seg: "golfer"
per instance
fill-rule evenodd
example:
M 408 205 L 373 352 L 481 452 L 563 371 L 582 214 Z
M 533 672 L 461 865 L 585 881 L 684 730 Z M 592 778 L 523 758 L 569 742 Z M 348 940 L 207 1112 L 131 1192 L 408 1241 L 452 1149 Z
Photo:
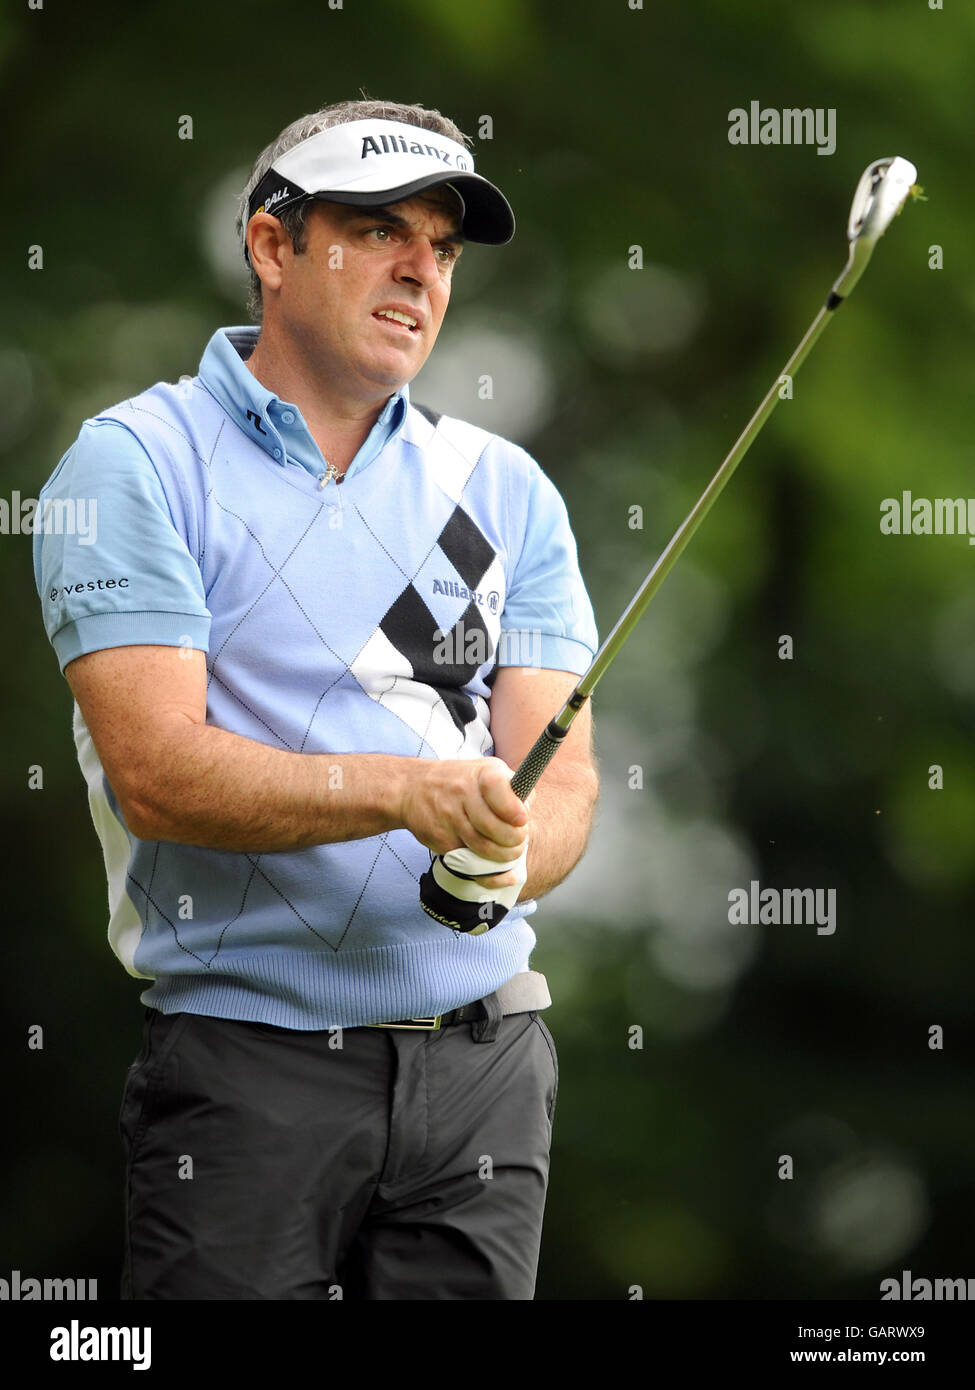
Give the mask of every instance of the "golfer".
M 75 699 L 74 735 L 107 870 L 112 950 L 143 987 L 144 1041 L 126 1079 L 120 1124 L 127 1162 L 123 1297 L 142 1300 L 531 1299 L 534 1293 L 557 1083 L 556 1049 L 540 1012 L 551 1002 L 543 976 L 530 969 L 535 901 L 568 875 L 585 847 L 597 790 L 588 714 L 579 718 L 527 804 L 510 789 L 510 774 L 589 664 L 598 643 L 564 504 L 541 468 L 514 443 L 411 402 L 408 387 L 435 345 L 466 242 L 507 243 L 515 226 L 506 198 L 476 172 L 466 136 L 436 111 L 389 103 L 351 101 L 296 120 L 260 155 L 241 200 L 239 224 L 256 326 L 216 330 L 194 378 L 156 386 L 85 421 L 41 498 L 88 498 L 98 522 L 87 536 L 36 535 L 35 568 L 48 634 Z M 434 858 L 464 847 L 500 868 L 479 880 L 503 906 L 472 931 L 455 931 L 420 906 L 419 885 Z

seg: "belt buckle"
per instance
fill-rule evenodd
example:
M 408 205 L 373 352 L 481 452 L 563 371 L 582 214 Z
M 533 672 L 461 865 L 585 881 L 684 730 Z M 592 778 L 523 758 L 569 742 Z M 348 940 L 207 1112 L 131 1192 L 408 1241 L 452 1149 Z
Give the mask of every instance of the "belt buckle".
M 416 1018 L 389 1023 L 380 1023 L 367 1026 L 379 1028 L 388 1028 L 431 1031 L 440 1029 L 443 1014 L 431 1017 Z

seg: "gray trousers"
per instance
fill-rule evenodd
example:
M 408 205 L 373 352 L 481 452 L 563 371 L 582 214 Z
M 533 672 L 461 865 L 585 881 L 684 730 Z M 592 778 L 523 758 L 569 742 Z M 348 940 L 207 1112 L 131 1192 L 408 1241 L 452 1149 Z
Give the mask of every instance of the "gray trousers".
M 364 1028 L 311 1032 L 148 1009 L 141 1051 L 128 1072 L 119 1124 L 126 1155 L 126 1254 L 121 1297 L 136 1300 L 533 1299 L 559 1074 L 552 1034 L 535 1011 L 452 1025 L 435 1032 Z

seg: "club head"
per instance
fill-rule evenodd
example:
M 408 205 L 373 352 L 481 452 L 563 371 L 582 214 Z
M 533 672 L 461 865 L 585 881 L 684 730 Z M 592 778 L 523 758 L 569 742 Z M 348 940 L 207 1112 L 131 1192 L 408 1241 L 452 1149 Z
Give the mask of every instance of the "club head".
M 911 162 L 901 157 L 889 157 L 874 162 L 863 172 L 856 189 L 849 216 L 847 233 L 850 244 L 850 253 L 847 265 L 833 286 L 831 298 L 838 302 L 849 294 L 865 268 L 876 243 L 902 208 L 916 182 L 917 170 Z
M 917 179 L 917 168 L 909 161 L 901 157 L 892 157 L 876 161 L 869 166 L 861 177 L 853 199 L 848 226 L 848 239 L 852 242 L 861 241 L 872 247 L 900 211 Z

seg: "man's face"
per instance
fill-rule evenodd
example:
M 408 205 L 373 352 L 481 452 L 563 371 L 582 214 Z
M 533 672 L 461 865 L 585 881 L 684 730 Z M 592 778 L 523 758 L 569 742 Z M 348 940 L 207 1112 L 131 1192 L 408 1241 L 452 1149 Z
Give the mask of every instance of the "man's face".
M 306 213 L 305 251 L 295 256 L 289 240 L 282 245 L 279 293 L 265 296 L 265 323 L 271 317 L 275 334 L 283 335 L 285 349 L 300 353 L 309 367 L 355 398 L 389 395 L 416 376 L 435 343 L 449 298 L 453 266 L 461 251 L 460 210 L 456 197 L 449 190 L 437 189 L 405 201 L 371 210 L 320 202 L 313 203 Z

